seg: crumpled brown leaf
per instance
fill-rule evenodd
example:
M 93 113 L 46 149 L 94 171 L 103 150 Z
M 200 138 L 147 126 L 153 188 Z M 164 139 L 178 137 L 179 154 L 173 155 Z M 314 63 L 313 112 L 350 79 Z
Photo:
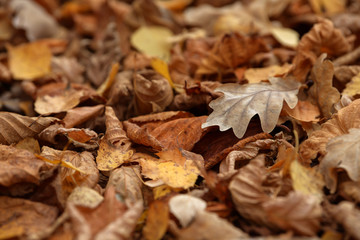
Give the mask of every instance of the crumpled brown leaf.
M 311 30 L 302 37 L 299 43 L 297 50 L 297 54 L 293 60 L 294 68 L 293 73 L 296 78 L 299 82 L 304 82 L 307 75 L 318 57 L 322 52 L 326 52 L 331 56 L 338 56 L 345 53 L 350 51 L 352 49 L 352 45 L 339 29 L 334 28 L 333 24 L 330 20 L 324 19 L 319 19 L 319 22 L 315 24 Z
M 319 169 L 325 178 L 326 186 L 330 189 L 331 193 L 335 193 L 337 186 L 337 171 L 340 169 L 344 169 L 350 178 L 350 179 L 356 182 L 360 180 L 360 175 L 359 152 L 358 152 L 360 141 L 360 129 L 358 128 L 349 129 L 349 134 L 344 134 L 333 138 L 327 143 L 326 148 L 326 154 L 320 163 Z
M 34 137 L 42 131 L 53 123 L 58 122 L 59 119 L 51 117 L 39 117 L 39 118 L 23 116 L 15 113 L 5 112 L 0 112 L 0 144 L 7 144 L 15 143 L 27 137 Z
M 360 211 L 353 202 L 344 201 L 336 205 L 331 204 L 327 204 L 325 205 L 325 209 L 337 223 L 342 225 L 347 233 L 348 233 L 355 239 L 360 239 L 360 234 L 359 230 L 360 226 Z
M 56 207 L 43 204 L 39 202 L 33 202 L 28 200 L 17 198 L 12 198 L 5 196 L 0 196 L 0 222 L 2 223 L 0 227 L 0 238 L 5 239 L 19 238 L 23 238 L 30 239 L 30 236 L 38 234 L 42 232 L 53 223 L 56 219 L 58 215 L 58 210 Z
M 275 199 L 270 200 L 263 203 L 263 207 L 266 212 L 267 217 L 269 221 L 284 230 L 291 230 L 300 235 L 311 236 L 315 236 L 320 228 L 320 222 L 322 214 L 322 209 L 319 203 L 315 197 L 311 196 L 307 196 L 300 193 L 294 191 L 289 193 L 286 197 L 279 197 Z
M 150 70 L 140 72 L 134 76 L 135 109 L 136 115 L 141 115 L 150 113 L 155 112 L 160 112 L 164 110 L 172 102 L 173 98 L 173 92 L 171 87 L 167 79 L 159 74 L 155 72 Z
M 331 119 L 326 122 L 322 125 L 320 130 L 315 131 L 310 135 L 308 139 L 303 142 L 300 146 L 299 155 L 300 159 L 303 163 L 310 164 L 312 159 L 315 159 L 319 153 L 319 160 L 321 160 L 326 153 L 326 146 L 329 140 L 337 136 L 343 135 L 348 133 L 351 128 L 360 128 L 360 100 L 355 100 L 349 105 L 339 110 L 338 113 L 334 114 Z
M 294 108 L 296 105 L 298 100 L 297 95 L 300 85 L 299 83 L 290 79 L 274 78 L 269 78 L 271 84 L 265 83 L 261 83 L 241 85 L 235 84 L 225 84 L 216 90 L 224 93 L 224 97 L 221 97 L 211 102 L 209 106 L 214 109 L 207 119 L 206 123 L 202 125 L 203 128 L 211 126 L 218 125 L 222 132 L 232 127 L 235 134 L 238 138 L 242 138 L 251 119 L 254 115 L 258 114 L 260 118 L 262 128 L 264 132 L 271 132 L 276 125 L 283 105 L 284 99 L 290 108 Z
M 335 103 L 339 101 L 340 97 L 340 93 L 336 88 L 332 86 L 334 71 L 333 63 L 329 60 L 325 60 L 327 54 L 322 54 L 317 60 L 314 65 L 311 72 L 311 78 L 314 82 L 314 83 L 309 90 L 310 95 L 312 96 L 314 100 L 317 104 L 322 114 L 326 118 L 330 118 L 332 114 L 333 106 Z
M 104 200 L 100 205 L 95 208 L 91 208 L 79 206 L 68 202 L 66 211 L 69 213 L 73 228 L 78 239 L 93 239 L 97 240 L 104 239 L 119 239 L 123 240 L 130 239 L 133 231 L 136 225 L 137 221 L 141 214 L 143 209 L 142 203 L 138 202 L 127 207 L 124 203 L 120 202 L 116 197 L 114 188 L 111 187 L 106 190 Z

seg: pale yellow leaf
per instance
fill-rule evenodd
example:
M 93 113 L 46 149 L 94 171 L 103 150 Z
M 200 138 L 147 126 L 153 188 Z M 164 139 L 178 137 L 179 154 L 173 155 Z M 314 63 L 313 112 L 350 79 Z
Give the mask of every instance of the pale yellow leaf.
M 360 94 L 360 73 L 353 77 L 349 83 L 347 83 L 345 88 L 342 93 L 343 95 L 345 94 L 350 96 L 354 96 L 355 95 Z
M 293 48 L 297 47 L 297 46 L 299 42 L 299 34 L 295 31 L 289 28 L 277 27 L 272 27 L 271 30 L 272 36 L 280 43 L 284 46 Z
M 155 57 L 162 59 L 166 62 L 170 59 L 170 53 L 171 43 L 167 40 L 174 35 L 168 28 L 157 26 L 142 26 L 133 33 L 130 40 L 132 45 L 137 49 L 142 52 L 150 56 Z

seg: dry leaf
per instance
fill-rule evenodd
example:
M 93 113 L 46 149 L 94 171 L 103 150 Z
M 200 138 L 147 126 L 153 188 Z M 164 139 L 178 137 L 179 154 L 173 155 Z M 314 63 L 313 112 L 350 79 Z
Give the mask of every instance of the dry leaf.
M 110 175 L 109 180 L 107 184 L 107 189 L 111 186 L 114 187 L 116 192 L 125 200 L 132 203 L 138 202 L 142 202 L 143 200 L 142 185 L 142 181 L 140 172 L 140 168 L 137 164 L 137 166 L 123 166 L 120 168 L 113 170 Z
M 152 202 L 149 208 L 147 216 L 146 224 L 143 229 L 143 233 L 146 240 L 159 240 L 163 237 L 167 230 L 169 219 L 169 209 L 168 204 L 162 201 L 155 201 L 153 202 Z
M 342 181 L 339 185 L 338 190 L 339 195 L 343 197 L 345 199 L 349 201 L 352 201 L 356 203 L 360 203 L 360 187 L 359 182 L 347 181 L 343 182 Z
M 204 211 L 201 211 L 196 214 L 195 218 L 190 226 L 186 228 L 180 230 L 175 233 L 178 240 L 185 240 L 189 239 L 198 240 L 205 240 L 228 239 L 238 239 L 247 238 L 248 236 L 238 228 L 235 227 L 225 220 L 219 217 L 217 214 Z
M 333 24 L 330 20 L 324 19 L 320 19 L 318 23 L 315 24 L 311 30 L 302 37 L 297 48 L 297 53 L 294 59 L 293 58 L 294 69 L 293 73 L 297 80 L 301 82 L 305 81 L 306 77 L 319 55 L 324 52 L 332 56 L 338 56 L 350 51 L 352 48 L 352 46 L 339 29 L 334 28 Z
M 303 122 L 318 122 L 320 119 L 320 112 L 319 108 L 308 101 L 298 101 L 297 106 L 296 104 L 295 108 L 291 109 L 286 105 L 282 108 L 288 115 L 297 120 Z
M 118 167 L 130 159 L 133 154 L 132 150 L 125 151 L 116 147 L 109 143 L 105 138 L 100 141 L 99 148 L 96 159 L 97 167 L 97 168 L 102 171 L 109 171 L 114 169 Z
M 30 152 L 26 150 L 18 149 L 14 147 L 10 146 L 0 145 L 0 181 L 0 185 L 5 187 L 9 187 L 12 185 L 22 183 L 29 183 L 38 184 L 40 180 L 40 170 L 45 167 L 45 163 L 37 158 Z
M 334 68 L 332 62 L 329 60 L 325 60 L 327 54 L 322 54 L 317 60 L 313 68 L 311 73 L 311 77 L 314 82 L 314 84 L 309 90 L 310 95 L 314 98 L 323 116 L 327 118 L 330 118 L 332 114 L 333 105 L 340 100 L 340 94 L 338 90 L 332 86 L 333 77 L 334 73 Z
M 67 111 L 65 116 L 62 120 L 65 128 L 72 128 L 81 124 L 102 114 L 104 107 L 103 105 L 99 104 L 99 105 L 87 107 L 79 107 L 71 109 Z
M 350 82 L 346 84 L 346 88 L 343 90 L 342 94 L 345 94 L 350 96 L 354 96 L 360 94 L 360 74 L 358 74 L 353 77 L 352 77 Z
M 171 187 L 176 188 L 188 188 L 194 186 L 195 183 L 200 172 L 196 164 L 193 160 L 189 159 L 184 160 L 184 158 L 178 148 L 177 149 L 169 150 L 165 153 L 172 155 L 174 157 L 170 160 L 160 158 L 159 160 L 140 159 L 140 163 L 142 168 L 142 174 L 151 179 L 156 180 L 162 180 L 166 184 Z
M 71 203 L 80 206 L 91 208 L 96 208 L 104 199 L 104 197 L 94 190 L 88 187 L 76 187 L 69 196 L 67 200 L 68 203 Z
M 40 42 L 29 43 L 20 45 L 15 47 L 8 45 L 9 63 L 10 70 L 12 74 L 15 79 L 28 80 L 32 80 L 41 77 L 45 76 L 51 72 L 51 61 L 52 55 L 50 50 L 47 45 Z
M 24 116 L 18 114 L 7 112 L 0 112 L 0 144 L 9 144 L 18 142 L 23 139 L 27 137 L 34 137 L 50 125 L 55 122 L 60 121 L 56 118 L 48 117 L 43 117 L 35 118 Z
M 203 128 L 215 125 L 219 125 L 221 132 L 233 127 L 234 134 L 239 138 L 242 138 L 251 119 L 254 115 L 258 114 L 260 118 L 262 128 L 264 132 L 271 132 L 276 125 L 283 105 L 284 99 L 290 108 L 294 108 L 298 102 L 297 95 L 300 85 L 299 83 L 289 79 L 285 80 L 281 78 L 270 78 L 271 85 L 267 83 L 247 84 L 245 85 L 229 84 L 221 86 L 216 90 L 224 93 L 224 97 L 219 98 L 211 102 L 209 106 L 215 110 L 209 115 L 206 123 L 202 125 Z
M 320 130 L 315 131 L 310 135 L 308 139 L 303 142 L 300 146 L 300 150 L 299 152 L 301 161 L 307 164 L 310 164 L 312 159 L 315 159 L 319 153 L 319 160 L 321 160 L 326 153 L 326 146 L 329 140 L 337 136 L 343 135 L 348 133 L 351 128 L 360 128 L 360 113 L 359 109 L 360 100 L 355 100 L 349 105 L 339 110 L 338 113 L 333 115 L 331 119 L 326 122 L 322 125 Z
M 10 3 L 10 8 L 16 13 L 12 21 L 13 25 L 17 28 L 25 30 L 27 38 L 31 41 L 43 38 L 49 38 L 54 37 L 59 29 L 58 25 L 53 17 L 44 9 L 40 5 L 33 1 L 12 0 Z
M 349 129 L 349 134 L 345 134 L 333 138 L 327 143 L 326 148 L 326 154 L 320 163 L 320 172 L 324 175 L 325 179 L 326 186 L 330 189 L 331 193 L 335 193 L 337 186 L 337 171 L 341 169 L 345 170 L 350 178 L 352 180 L 356 182 L 360 180 L 360 173 L 359 152 L 358 152 L 360 140 L 360 129 L 358 128 Z
M 288 196 L 284 197 L 280 197 L 268 201 L 263 203 L 263 207 L 266 212 L 268 219 L 279 227 L 284 230 L 290 231 L 291 230 L 300 235 L 311 236 L 316 236 L 316 235 L 320 228 L 320 222 L 322 214 L 322 209 L 318 201 L 315 197 L 310 196 L 306 196 L 300 193 L 296 192 L 291 192 Z
M 166 78 L 155 72 L 150 70 L 145 70 L 135 75 L 134 80 L 135 107 L 136 115 L 141 115 L 150 113 L 155 112 L 160 112 L 164 110 L 172 102 L 173 98 L 173 92 L 169 82 Z
M 286 74 L 292 67 L 292 65 L 287 63 L 283 65 L 282 66 L 274 65 L 268 67 L 258 68 L 249 68 L 245 70 L 244 74 L 244 78 L 250 83 L 256 83 L 267 80 L 271 77 L 275 77 L 277 76 Z
M 58 215 L 58 210 L 56 207 L 43 204 L 39 202 L 33 202 L 28 200 L 17 198 L 12 198 L 5 196 L 0 196 L 0 222 L 2 222 L 0 229 L 0 239 L 10 239 L 14 238 L 18 239 L 22 238 L 26 239 L 30 239 L 30 236 L 38 234 L 46 230 L 56 219 Z
M 206 206 L 206 202 L 204 200 L 188 195 L 183 194 L 179 194 L 179 195 L 172 197 L 169 202 L 169 208 L 171 213 L 177 218 L 180 223 L 182 227 L 187 227 L 194 219 L 197 214 L 202 211 L 205 210 Z
M 326 14 L 331 15 L 343 12 L 345 9 L 346 5 L 346 1 L 342 0 L 335 0 L 331 1 L 321 0 L 310 0 L 309 2 L 313 10 L 318 14 Z
M 299 33 L 289 28 L 277 27 L 272 27 L 270 31 L 271 31 L 272 36 L 280 43 L 284 46 L 287 47 L 293 48 L 297 47 L 299 40 Z
M 174 35 L 168 28 L 157 26 L 142 26 L 133 33 L 131 37 L 131 44 L 140 51 L 148 55 L 153 57 L 157 57 L 164 60 L 164 61 L 168 62 L 170 55 L 170 51 L 171 45 L 168 39 Z
M 360 212 L 358 208 L 356 208 L 355 204 L 351 202 L 343 201 L 345 202 L 341 202 L 337 205 L 328 204 L 324 206 L 327 211 L 331 216 L 337 223 L 342 225 L 346 232 L 347 233 L 355 239 L 360 239 L 360 234 L 359 230 L 360 226 Z

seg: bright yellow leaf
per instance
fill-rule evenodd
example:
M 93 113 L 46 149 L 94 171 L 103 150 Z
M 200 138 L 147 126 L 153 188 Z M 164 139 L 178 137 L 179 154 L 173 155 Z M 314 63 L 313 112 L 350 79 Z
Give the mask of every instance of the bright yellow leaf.
M 157 26 L 143 26 L 138 29 L 132 34 L 131 39 L 131 43 L 135 48 L 149 56 L 153 57 L 157 57 L 164 60 L 165 62 L 169 62 L 170 54 L 171 44 L 168 39 L 174 35 L 168 28 Z
M 32 80 L 36 78 L 43 77 L 51 72 L 51 62 L 52 54 L 49 48 L 46 44 L 39 42 L 34 42 L 32 43 L 24 44 L 14 47 L 9 45 L 7 46 L 9 57 L 9 64 L 10 70 L 12 74 L 15 79 L 28 80 Z

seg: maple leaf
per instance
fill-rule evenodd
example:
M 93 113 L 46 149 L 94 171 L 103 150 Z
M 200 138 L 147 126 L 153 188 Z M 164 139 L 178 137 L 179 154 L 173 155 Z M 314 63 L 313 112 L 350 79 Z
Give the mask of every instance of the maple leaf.
M 347 173 L 351 180 L 356 181 L 360 180 L 360 164 L 359 160 L 360 134 L 360 129 L 356 128 L 350 129 L 348 134 L 345 134 L 334 138 L 329 141 L 326 147 L 327 153 L 323 159 L 320 163 L 320 171 L 324 174 L 325 180 L 327 186 L 333 194 L 335 192 L 337 184 L 337 169 L 344 169 Z
M 268 78 L 271 84 L 265 83 L 260 83 L 243 85 L 233 84 L 225 84 L 215 90 L 224 93 L 224 96 L 210 102 L 209 106 L 215 110 L 209 115 L 206 123 L 202 124 L 203 128 L 211 126 L 218 125 L 221 131 L 225 131 L 232 127 L 234 132 L 238 138 L 243 138 L 250 120 L 254 115 L 258 114 L 260 118 L 262 128 L 264 132 L 271 132 L 275 127 L 283 105 L 284 99 L 290 108 L 294 108 L 296 105 L 298 100 L 297 95 L 300 85 L 301 84 L 290 79 L 274 78 Z

